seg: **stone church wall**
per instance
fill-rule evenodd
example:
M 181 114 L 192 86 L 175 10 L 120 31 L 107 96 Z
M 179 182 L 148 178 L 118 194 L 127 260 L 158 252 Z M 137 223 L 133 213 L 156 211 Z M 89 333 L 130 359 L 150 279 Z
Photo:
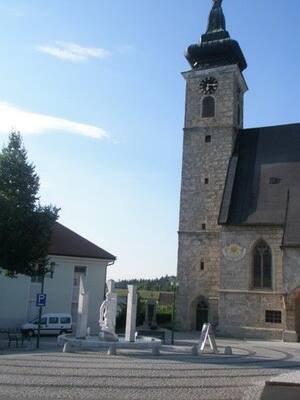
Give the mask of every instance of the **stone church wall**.
M 221 239 L 221 246 L 222 250 L 232 244 L 238 244 L 245 252 L 244 256 L 240 259 L 235 260 L 227 258 L 222 251 L 220 273 L 219 325 L 218 329 L 221 334 L 225 335 L 245 337 L 255 337 L 263 339 L 281 339 L 285 320 L 285 314 L 283 298 L 283 253 L 281 249 L 283 230 L 278 227 L 244 227 L 224 226 L 222 230 Z M 272 254 L 272 268 L 273 288 L 269 290 L 267 289 L 252 289 L 252 282 L 253 254 L 253 249 L 256 243 L 262 239 L 270 246 Z M 266 310 L 282 311 L 282 323 L 271 323 L 265 322 L 265 314 Z
M 196 329 L 196 309 L 198 301 L 202 299 L 208 302 L 209 310 L 209 320 L 216 323 L 218 316 L 218 304 L 217 300 L 219 285 L 219 266 L 220 262 L 219 239 L 219 235 L 215 233 L 207 234 L 196 233 L 181 234 L 179 238 L 179 249 L 180 247 L 178 262 L 178 280 L 180 284 L 177 297 L 177 323 L 179 328 L 185 330 Z M 201 271 L 201 263 L 205 265 Z
M 286 341 L 295 341 L 300 340 L 300 248 L 294 247 L 290 247 L 288 248 L 284 248 L 284 287 L 286 306 L 286 328 L 285 337 L 284 337 Z

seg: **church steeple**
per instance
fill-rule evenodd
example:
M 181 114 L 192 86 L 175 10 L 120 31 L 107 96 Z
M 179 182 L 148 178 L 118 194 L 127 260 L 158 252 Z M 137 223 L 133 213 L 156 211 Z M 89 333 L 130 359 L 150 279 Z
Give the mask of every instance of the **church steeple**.
M 186 53 L 186 57 L 193 69 L 198 69 L 202 67 L 209 68 L 209 66 L 215 66 L 233 64 L 237 64 L 242 72 L 247 66 L 247 64 L 241 49 L 237 41 L 231 39 L 226 27 L 226 22 L 222 7 L 222 0 L 213 0 L 213 6 L 209 16 L 208 25 L 206 33 L 201 36 L 201 43 L 192 45 L 188 49 Z
M 214 0 L 214 3 L 211 11 L 209 17 L 207 30 L 205 35 L 202 36 L 202 41 L 206 42 L 205 41 L 221 39 L 225 39 L 230 37 L 228 32 L 226 30 L 226 23 L 225 18 L 222 7 L 222 0 Z

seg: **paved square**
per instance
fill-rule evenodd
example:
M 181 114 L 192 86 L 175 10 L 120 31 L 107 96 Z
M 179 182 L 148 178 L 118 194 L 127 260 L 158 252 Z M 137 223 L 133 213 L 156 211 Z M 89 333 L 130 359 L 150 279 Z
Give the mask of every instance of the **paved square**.
M 82 399 L 163 400 L 180 399 L 231 400 L 242 400 L 247 393 L 254 393 L 265 380 L 282 373 L 286 373 L 300 368 L 300 345 L 292 344 L 233 341 L 217 341 L 222 345 L 221 350 L 227 345 L 232 344 L 235 356 L 217 356 L 210 354 L 198 357 L 187 354 L 188 347 L 167 348 L 157 359 L 146 352 L 120 351 L 117 356 L 108 356 L 103 352 L 99 353 L 91 352 L 65 354 L 60 351 L 46 351 L 38 353 L 13 353 L 0 356 L 0 399 Z M 187 345 L 194 341 L 183 341 L 176 344 Z

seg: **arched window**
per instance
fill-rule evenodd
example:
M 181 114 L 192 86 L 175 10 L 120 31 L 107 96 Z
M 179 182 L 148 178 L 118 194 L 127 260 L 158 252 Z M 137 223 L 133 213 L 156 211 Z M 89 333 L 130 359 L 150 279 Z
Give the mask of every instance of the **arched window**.
M 205 118 L 210 118 L 215 116 L 215 101 L 214 97 L 210 96 L 205 96 L 202 102 L 202 117 Z
M 267 243 L 261 240 L 256 245 L 253 251 L 253 288 L 265 288 L 269 289 L 272 288 L 272 257 L 270 248 Z

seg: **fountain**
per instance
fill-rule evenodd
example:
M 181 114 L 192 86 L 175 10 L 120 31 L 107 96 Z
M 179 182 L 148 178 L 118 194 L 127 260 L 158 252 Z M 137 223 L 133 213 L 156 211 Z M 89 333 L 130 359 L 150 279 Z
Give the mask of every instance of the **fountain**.
M 63 346 L 63 352 L 69 352 L 79 350 L 86 350 L 107 349 L 109 355 L 115 355 L 117 349 L 151 349 L 153 354 L 157 355 L 161 346 L 161 340 L 147 336 L 138 336 L 136 330 L 137 294 L 135 285 L 128 285 L 128 293 L 125 337 L 116 334 L 115 330 L 116 326 L 117 304 L 117 294 L 115 290 L 115 283 L 112 279 L 107 282 L 107 290 L 106 297 L 100 307 L 100 313 L 99 321 L 100 331 L 99 335 L 90 335 L 90 330 L 87 326 L 87 322 L 88 306 L 87 308 L 88 293 L 86 292 L 84 282 L 80 283 L 78 315 L 78 323 L 76 331 L 76 335 L 65 334 L 58 336 L 58 344 Z

